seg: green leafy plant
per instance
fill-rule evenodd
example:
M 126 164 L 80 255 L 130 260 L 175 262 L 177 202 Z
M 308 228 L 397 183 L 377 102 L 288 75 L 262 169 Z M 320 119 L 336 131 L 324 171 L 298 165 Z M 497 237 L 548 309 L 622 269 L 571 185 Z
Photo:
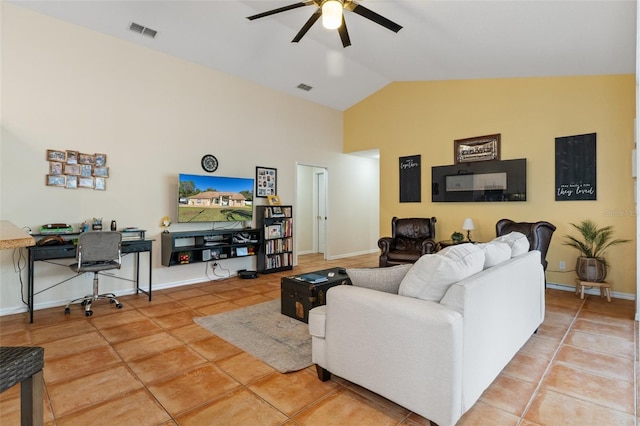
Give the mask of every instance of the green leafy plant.
M 451 236 L 452 241 L 456 242 L 456 243 L 460 242 L 464 239 L 464 235 L 462 233 L 455 231 Z
M 580 233 L 580 237 L 575 237 L 571 235 L 566 235 L 564 245 L 570 246 L 575 248 L 580 252 L 583 257 L 600 259 L 608 269 L 608 262 L 604 259 L 604 254 L 607 249 L 613 246 L 631 241 L 627 239 L 613 239 L 613 226 L 607 226 L 599 228 L 596 223 L 589 219 L 585 219 L 578 224 L 570 223 Z

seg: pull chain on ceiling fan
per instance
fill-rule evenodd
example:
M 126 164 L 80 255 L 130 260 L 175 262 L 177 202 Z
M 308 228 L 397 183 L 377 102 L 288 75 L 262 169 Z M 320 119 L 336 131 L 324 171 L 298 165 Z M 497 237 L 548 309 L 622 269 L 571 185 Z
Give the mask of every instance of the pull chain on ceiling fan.
M 337 29 L 344 48 L 351 45 L 350 38 L 346 27 L 346 23 L 344 19 L 343 10 L 347 10 L 372 21 L 396 33 L 403 27 L 396 23 L 351 0 L 309 0 L 274 9 L 247 17 L 248 20 L 253 20 L 298 8 L 312 5 L 316 6 L 316 10 L 298 32 L 291 42 L 299 42 L 322 15 L 324 27 L 330 29 Z

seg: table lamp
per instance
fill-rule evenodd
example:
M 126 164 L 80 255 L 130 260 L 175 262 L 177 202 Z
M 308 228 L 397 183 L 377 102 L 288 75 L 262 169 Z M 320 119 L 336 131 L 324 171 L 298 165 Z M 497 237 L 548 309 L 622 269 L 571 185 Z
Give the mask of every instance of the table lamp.
M 473 221 L 471 218 L 465 218 L 462 227 L 462 229 L 467 231 L 467 238 L 468 242 L 471 242 L 470 234 L 471 230 L 475 229 Z

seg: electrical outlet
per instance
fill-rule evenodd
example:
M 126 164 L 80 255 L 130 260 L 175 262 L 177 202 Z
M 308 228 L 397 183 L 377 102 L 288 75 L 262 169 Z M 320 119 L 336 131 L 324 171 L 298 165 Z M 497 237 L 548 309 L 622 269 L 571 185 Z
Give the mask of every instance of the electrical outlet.
M 562 271 L 566 270 L 566 266 L 565 261 L 560 261 L 559 264 L 559 269 Z

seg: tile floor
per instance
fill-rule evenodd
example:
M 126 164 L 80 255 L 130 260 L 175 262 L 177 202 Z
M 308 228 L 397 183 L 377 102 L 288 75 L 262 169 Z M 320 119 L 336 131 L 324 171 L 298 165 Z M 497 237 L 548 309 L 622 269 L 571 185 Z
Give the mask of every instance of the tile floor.
M 93 317 L 86 318 L 77 306 L 68 317 L 61 308 L 36 311 L 35 324 L 28 324 L 27 314 L 0 317 L 0 344 L 4 346 L 35 345 L 45 346 L 45 424 L 50 425 L 207 425 L 427 425 L 428 421 L 393 403 L 339 378 L 324 383 L 318 380 L 313 367 L 294 373 L 282 374 L 196 325 L 191 319 L 279 298 L 279 279 L 288 273 L 264 275 L 255 280 L 230 279 L 157 291 L 151 303 L 144 295 L 123 297 L 124 308 L 118 311 L 110 304 L 96 304 Z M 638 323 L 633 321 L 634 302 L 615 298 L 611 303 L 591 294 L 582 301 L 572 293 L 548 289 L 546 321 L 458 424 L 467 425 L 638 425 Z M 335 266 L 377 266 L 377 255 L 366 255 L 326 262 L 316 255 L 301 256 L 295 274 Z M 19 425 L 19 385 L 0 395 L 0 425 Z

